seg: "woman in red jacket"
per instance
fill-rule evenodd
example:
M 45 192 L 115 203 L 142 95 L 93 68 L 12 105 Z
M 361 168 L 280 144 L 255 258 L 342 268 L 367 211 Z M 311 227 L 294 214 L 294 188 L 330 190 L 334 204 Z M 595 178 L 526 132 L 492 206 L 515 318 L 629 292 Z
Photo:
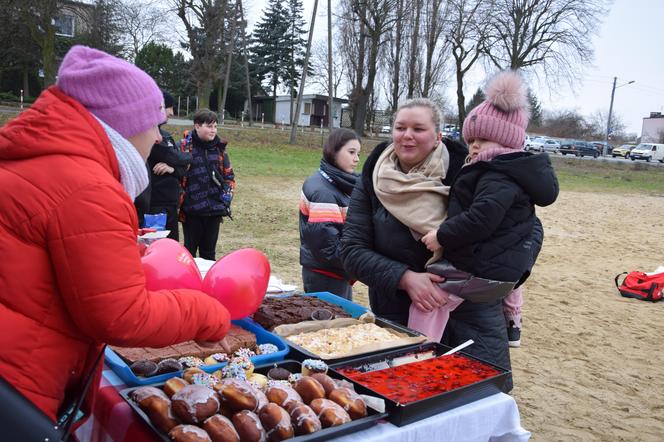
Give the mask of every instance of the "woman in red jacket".
M 0 255 L 4 256 L 0 270 L 0 376 L 54 420 L 63 401 L 80 393 L 82 382 L 91 371 L 103 345 L 160 347 L 188 340 L 217 341 L 223 338 L 229 327 L 229 314 L 222 305 L 202 292 L 191 290 L 147 291 L 136 240 L 138 225 L 132 200 L 149 184 L 145 162 L 153 144 L 161 138 L 157 126 L 165 120 L 162 92 L 151 78 L 133 65 L 100 51 L 76 45 L 65 56 L 59 70 L 57 84 L 44 91 L 31 108 L 0 129 Z

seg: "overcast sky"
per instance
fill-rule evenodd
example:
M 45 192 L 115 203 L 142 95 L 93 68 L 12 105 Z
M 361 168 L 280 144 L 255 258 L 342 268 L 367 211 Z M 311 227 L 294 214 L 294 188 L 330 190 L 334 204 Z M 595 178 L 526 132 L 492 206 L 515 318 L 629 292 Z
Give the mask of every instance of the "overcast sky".
M 582 70 L 582 80 L 571 87 L 564 84 L 551 91 L 547 85 L 532 85 L 542 103 L 543 108 L 552 110 L 575 109 L 587 117 L 598 110 L 608 112 L 614 75 L 618 78 L 618 86 L 634 79 L 634 84 L 626 85 L 616 90 L 614 102 L 614 114 L 618 114 L 629 132 L 641 133 L 642 119 L 654 111 L 664 111 L 664 0 L 614 0 L 609 13 L 602 22 L 597 36 L 593 41 L 596 59 Z M 319 0 L 316 22 L 316 38 L 325 39 L 327 26 L 326 10 L 327 0 Z M 267 0 L 246 0 L 249 22 L 250 26 L 260 19 Z M 466 86 L 466 96 L 470 97 L 483 80 L 483 74 L 476 72 Z M 314 0 L 303 0 L 307 23 L 311 18 Z M 451 81 L 446 93 L 452 103 L 455 99 L 454 81 Z M 337 2 L 333 0 L 333 12 Z

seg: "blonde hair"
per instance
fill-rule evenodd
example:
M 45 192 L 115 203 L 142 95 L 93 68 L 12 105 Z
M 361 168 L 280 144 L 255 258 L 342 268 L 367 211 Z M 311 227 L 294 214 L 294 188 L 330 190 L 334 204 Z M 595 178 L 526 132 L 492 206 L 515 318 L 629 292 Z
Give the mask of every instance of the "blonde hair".
M 442 113 L 438 105 L 430 99 L 426 98 L 413 98 L 415 99 L 410 99 L 400 105 L 399 106 L 393 116 L 393 120 L 395 120 L 399 112 L 404 109 L 422 107 L 426 108 L 430 110 L 432 115 L 432 121 L 434 124 L 436 132 L 440 131 L 440 126 L 442 122 Z

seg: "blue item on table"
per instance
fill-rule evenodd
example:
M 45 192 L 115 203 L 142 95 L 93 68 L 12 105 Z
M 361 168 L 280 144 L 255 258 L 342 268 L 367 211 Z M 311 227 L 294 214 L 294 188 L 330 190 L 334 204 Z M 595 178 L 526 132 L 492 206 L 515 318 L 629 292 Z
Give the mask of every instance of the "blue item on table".
M 267 331 L 249 319 L 233 320 L 233 324 L 251 332 L 256 335 L 257 344 L 264 344 L 268 343 L 276 346 L 279 351 L 272 353 L 253 356 L 251 360 L 254 365 L 272 363 L 284 360 L 289 351 L 289 347 L 283 339 Z M 105 359 L 106 363 L 120 378 L 127 386 L 148 385 L 154 383 L 164 382 L 169 379 L 176 376 L 181 376 L 182 371 L 176 371 L 149 377 L 137 377 L 123 359 L 115 352 L 111 348 L 107 346 L 105 352 Z M 228 362 L 221 362 L 217 364 L 207 365 L 199 367 L 206 372 L 211 373 L 225 366 Z

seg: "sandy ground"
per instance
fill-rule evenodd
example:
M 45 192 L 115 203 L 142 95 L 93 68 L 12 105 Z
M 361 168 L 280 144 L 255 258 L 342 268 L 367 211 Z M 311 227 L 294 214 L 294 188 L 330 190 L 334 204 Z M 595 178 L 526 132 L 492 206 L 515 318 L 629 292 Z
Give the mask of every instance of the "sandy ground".
M 556 440 L 664 441 L 664 301 L 656 304 L 620 297 L 615 287 L 614 276 L 623 271 L 634 270 L 650 271 L 664 264 L 661 244 L 656 238 L 664 233 L 664 198 L 658 197 L 603 195 L 585 193 L 563 192 L 555 205 L 537 211 L 545 227 L 545 242 L 533 275 L 526 285 L 522 347 L 512 350 L 515 385 L 514 396 L 520 408 L 523 426 L 533 432 L 533 440 Z

